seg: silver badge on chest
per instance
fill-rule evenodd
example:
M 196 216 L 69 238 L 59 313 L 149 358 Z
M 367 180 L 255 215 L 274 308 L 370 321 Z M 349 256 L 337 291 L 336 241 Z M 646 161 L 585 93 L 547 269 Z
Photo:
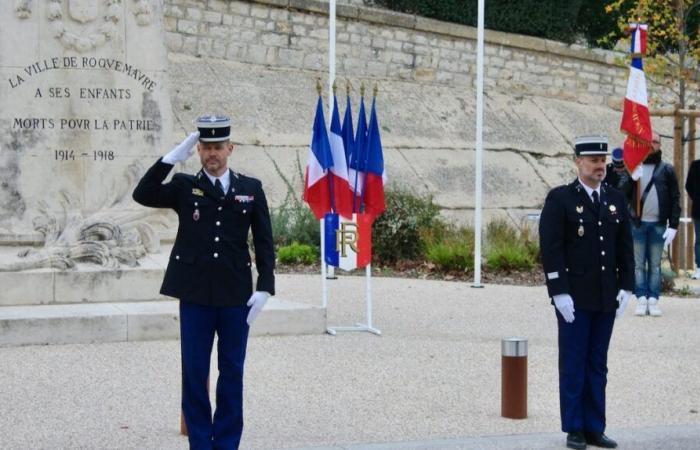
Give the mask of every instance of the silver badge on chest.
M 577 233 L 579 237 L 583 237 L 584 235 L 584 229 L 583 225 L 580 225 L 578 228 Z

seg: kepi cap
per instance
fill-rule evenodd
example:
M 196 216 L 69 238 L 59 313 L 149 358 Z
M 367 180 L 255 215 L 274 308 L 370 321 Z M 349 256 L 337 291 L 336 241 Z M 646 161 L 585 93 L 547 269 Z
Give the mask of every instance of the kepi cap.
M 608 140 L 607 136 L 601 135 L 585 135 L 575 137 L 575 144 L 574 148 L 576 156 L 583 156 L 604 155 L 608 155 Z
M 199 140 L 202 142 L 216 142 L 229 140 L 231 128 L 231 120 L 228 116 L 218 115 L 205 115 L 195 119 L 195 124 L 200 134 Z

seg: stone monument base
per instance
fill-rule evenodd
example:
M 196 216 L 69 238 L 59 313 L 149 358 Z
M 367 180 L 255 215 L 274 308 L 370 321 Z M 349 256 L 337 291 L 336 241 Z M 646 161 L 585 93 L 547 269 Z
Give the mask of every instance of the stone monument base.
M 148 255 L 140 260 L 137 268 L 124 267 L 114 270 L 88 264 L 78 264 L 75 270 L 36 269 L 18 272 L 0 272 L 0 346 L 56 344 L 172 339 L 179 339 L 178 301 L 158 294 L 170 248 L 163 248 L 160 253 Z M 273 297 L 268 303 L 251 330 L 251 335 L 287 335 L 324 333 L 326 328 L 326 312 L 325 308 Z M 2 256 L 4 260 L 12 257 L 10 248 L 4 247 Z

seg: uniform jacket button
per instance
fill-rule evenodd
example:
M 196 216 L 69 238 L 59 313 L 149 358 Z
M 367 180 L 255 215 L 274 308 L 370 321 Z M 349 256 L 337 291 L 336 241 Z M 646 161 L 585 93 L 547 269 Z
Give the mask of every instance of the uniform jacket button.
M 220 205 L 218 208 L 219 212 L 220 211 L 223 209 Z
M 220 226 L 221 222 L 220 224 L 220 221 L 216 221 L 216 226 Z M 602 238 L 601 239 L 602 241 Z
M 218 253 L 214 253 L 213 256 L 214 258 L 218 258 Z
M 220 238 L 219 240 L 219 237 L 215 237 L 214 241 L 215 239 L 215 242 L 219 242 Z
M 179 255 L 176 255 L 175 258 L 177 260 L 181 259 L 180 258 Z

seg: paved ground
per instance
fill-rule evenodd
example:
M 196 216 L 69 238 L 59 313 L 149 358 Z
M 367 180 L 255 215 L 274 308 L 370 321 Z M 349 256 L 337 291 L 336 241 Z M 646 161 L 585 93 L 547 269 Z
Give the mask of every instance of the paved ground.
M 346 333 L 335 336 L 258 337 L 250 339 L 246 380 L 246 428 L 242 449 L 332 448 L 369 449 L 563 448 L 563 434 L 559 433 L 555 320 L 543 287 L 490 286 L 473 290 L 467 283 L 375 278 L 375 325 L 383 331 L 381 338 L 367 333 Z M 161 449 L 187 448 L 185 439 L 179 436 L 179 342 L 167 341 L 82 345 L 0 348 L 0 449 L 98 448 Z M 623 448 L 697 448 L 700 437 L 700 300 L 696 298 L 663 298 L 661 305 L 665 314 L 662 318 L 636 318 L 631 311 L 616 325 L 610 352 L 608 395 L 608 421 L 611 435 L 620 439 Z M 500 418 L 500 339 L 516 335 L 529 338 L 529 419 L 516 421 Z M 330 284 L 329 324 L 348 325 L 363 317 L 363 277 L 342 277 Z M 280 275 L 279 294 L 291 300 L 320 303 L 319 276 Z M 661 447 L 665 436 L 674 436 L 674 440 Z

